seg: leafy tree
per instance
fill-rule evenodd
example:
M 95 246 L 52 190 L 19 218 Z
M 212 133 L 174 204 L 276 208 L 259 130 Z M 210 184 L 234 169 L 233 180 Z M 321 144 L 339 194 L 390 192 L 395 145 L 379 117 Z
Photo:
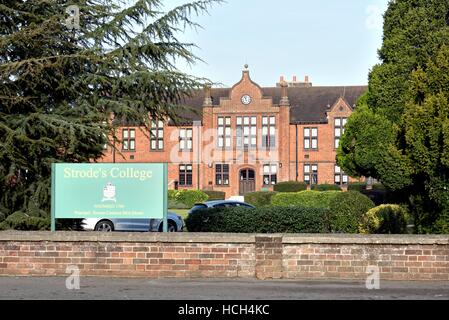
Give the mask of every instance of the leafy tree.
M 0 5 L 0 218 L 9 220 L 0 227 L 13 228 L 18 225 L 30 228 L 30 223 L 42 228 L 42 224 L 35 221 L 48 221 L 51 164 L 57 162 L 86 162 L 94 160 L 101 156 L 108 137 L 115 137 L 114 125 L 123 121 L 147 125 L 152 117 L 177 119 L 176 112 L 182 104 L 182 98 L 203 87 L 207 81 L 182 73 L 176 69 L 176 62 L 181 59 L 191 64 L 199 60 L 191 51 L 195 44 L 178 41 L 177 34 L 188 28 L 197 28 L 191 17 L 203 13 L 220 0 L 205 0 L 184 4 L 164 13 L 162 0 L 113 1 L 105 0 L 48 1 L 34 0 L 24 1 L 4 0 Z M 76 5 L 79 10 L 79 28 L 66 12 L 69 5 Z M 111 121 L 111 114 L 120 121 Z
M 379 52 L 382 63 L 374 67 L 369 76 L 369 91 L 359 102 L 357 109 L 350 118 L 338 152 L 337 161 L 348 173 L 358 176 L 363 175 L 378 178 L 388 189 L 408 194 L 409 205 L 413 211 L 418 232 L 430 232 L 445 233 L 449 232 L 449 109 L 449 2 L 433 0 L 399 0 L 391 2 L 385 16 L 383 45 Z

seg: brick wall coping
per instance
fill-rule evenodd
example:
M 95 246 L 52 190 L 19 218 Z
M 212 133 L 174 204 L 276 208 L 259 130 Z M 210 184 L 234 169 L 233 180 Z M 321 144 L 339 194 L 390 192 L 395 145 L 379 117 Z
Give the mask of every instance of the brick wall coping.
M 264 238 L 278 238 L 282 237 L 282 243 L 287 244 L 432 244 L 449 244 L 449 235 L 364 235 L 342 234 L 248 234 L 226 233 L 171 233 L 167 234 L 159 233 L 127 233 L 123 232 L 113 233 L 85 232 L 63 231 L 54 232 L 42 231 L 0 231 L 0 241 L 43 241 L 66 242 L 154 242 L 177 243 L 255 243 L 258 237 L 261 241 Z

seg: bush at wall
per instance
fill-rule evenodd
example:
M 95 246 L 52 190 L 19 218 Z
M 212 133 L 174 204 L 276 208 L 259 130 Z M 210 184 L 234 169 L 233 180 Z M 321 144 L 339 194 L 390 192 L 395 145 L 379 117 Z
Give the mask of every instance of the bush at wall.
M 350 191 L 346 192 L 337 192 L 337 194 L 330 202 L 327 221 L 328 219 L 330 226 L 332 232 L 345 233 L 357 233 L 359 224 L 362 220 L 362 217 L 366 212 L 374 207 L 374 203 L 366 196 L 356 191 Z
M 404 208 L 398 205 L 390 204 L 384 204 L 371 209 L 364 214 L 359 224 L 359 233 L 368 234 L 401 234 L 406 233 L 408 214 Z
M 314 208 L 329 208 L 331 200 L 341 193 L 341 191 L 302 191 L 295 193 L 279 193 L 273 196 L 271 201 L 272 205 L 276 206 L 289 207 L 294 206 Z
M 278 193 L 277 192 L 263 191 L 259 192 L 256 192 L 248 193 L 244 196 L 245 202 L 255 206 L 258 207 L 268 206 L 271 205 L 271 200 L 274 195 Z
M 187 228 L 190 232 L 222 232 L 245 233 L 320 233 L 328 231 L 325 223 L 326 209 L 297 207 L 293 208 L 285 207 L 263 207 L 255 209 L 240 208 L 235 208 L 206 209 L 197 211 L 189 216 L 185 221 Z
M 202 190 L 207 196 L 208 194 L 208 201 L 217 200 L 225 200 L 225 192 L 220 191 L 208 190 Z
M 312 185 L 311 190 L 318 191 L 341 191 L 341 190 L 340 186 L 333 184 L 320 184 L 316 185 Z
M 367 186 L 365 182 L 352 182 L 348 184 L 348 191 L 357 191 L 362 192 L 360 191 L 366 190 L 366 186 Z
M 302 191 L 307 189 L 307 184 L 303 182 L 293 181 L 289 181 L 285 182 L 280 182 L 275 185 L 274 186 L 274 191 L 281 192 L 297 192 Z
M 208 200 L 208 195 L 203 192 L 199 190 L 190 190 L 184 189 L 182 190 L 178 190 L 178 191 L 175 195 L 175 200 L 184 204 L 188 206 L 188 207 L 192 207 L 195 203 L 200 203 L 205 201 Z
M 168 200 L 168 209 L 189 209 L 192 207 L 190 206 L 175 200 Z
M 175 200 L 176 194 L 177 194 L 179 190 L 168 190 L 168 200 Z

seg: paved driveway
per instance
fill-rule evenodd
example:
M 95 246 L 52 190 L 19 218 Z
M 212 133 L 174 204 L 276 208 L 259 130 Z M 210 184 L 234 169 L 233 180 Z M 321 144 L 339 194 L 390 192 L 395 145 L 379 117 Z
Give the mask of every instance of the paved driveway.
M 80 277 L 80 290 L 67 290 L 66 285 L 66 278 L 60 277 L 0 277 L 0 299 L 147 299 L 151 300 L 164 299 L 173 300 L 196 299 L 204 300 L 217 299 L 229 300 L 262 299 L 280 299 L 284 300 L 295 299 L 412 299 L 442 299 L 449 300 L 449 282 L 400 282 L 380 281 L 380 290 L 367 290 L 364 282 L 336 281 L 332 282 L 314 281 L 270 281 L 217 279 L 199 280 L 162 279 L 158 280 L 129 278 Z

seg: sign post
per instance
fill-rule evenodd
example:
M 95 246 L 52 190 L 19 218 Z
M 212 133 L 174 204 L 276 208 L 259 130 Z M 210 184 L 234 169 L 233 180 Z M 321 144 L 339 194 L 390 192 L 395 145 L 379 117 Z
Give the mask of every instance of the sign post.
M 163 230 L 167 232 L 168 170 L 168 163 L 83 163 L 73 164 L 59 163 L 52 164 L 51 209 L 51 230 L 55 231 L 55 219 L 62 218 L 72 218 L 150 219 L 163 219 Z

